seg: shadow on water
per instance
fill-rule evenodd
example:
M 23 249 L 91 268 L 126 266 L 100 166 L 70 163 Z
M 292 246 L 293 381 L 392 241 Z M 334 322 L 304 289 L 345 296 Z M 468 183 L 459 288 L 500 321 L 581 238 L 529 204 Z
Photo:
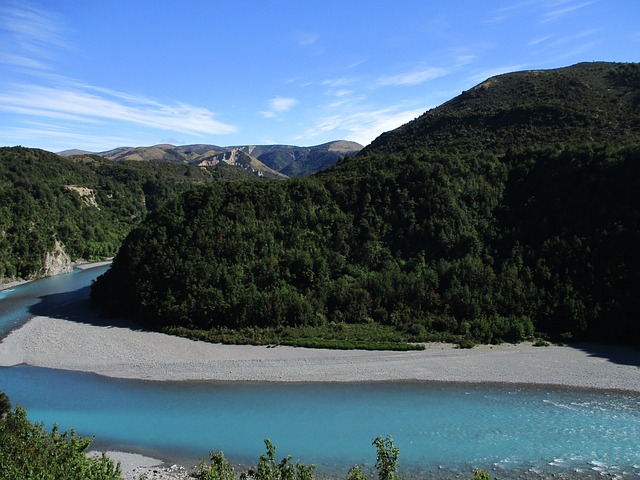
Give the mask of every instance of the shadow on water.
M 39 302 L 29 307 L 29 313 L 35 316 L 47 317 L 66 320 L 91 325 L 103 327 L 118 327 L 127 328 L 137 331 L 147 331 L 149 330 L 129 320 L 112 316 L 105 313 L 98 308 L 92 305 L 89 298 L 91 287 L 87 286 L 76 290 L 67 292 L 46 295 L 39 297 Z

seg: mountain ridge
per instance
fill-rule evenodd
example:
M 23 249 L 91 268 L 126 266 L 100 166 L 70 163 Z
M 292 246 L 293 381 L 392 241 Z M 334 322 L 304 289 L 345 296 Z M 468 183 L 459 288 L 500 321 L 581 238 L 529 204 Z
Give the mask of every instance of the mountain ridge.
M 222 163 L 234 166 L 239 166 L 261 177 L 280 179 L 288 178 L 287 176 L 270 168 L 256 158 L 239 149 L 232 149 L 218 153 L 213 153 L 213 151 L 209 151 L 197 156 L 194 160 L 188 163 L 193 166 L 204 167 L 214 167 Z
M 220 162 L 225 162 L 225 152 L 241 151 L 247 155 L 239 162 L 231 163 L 252 169 L 256 172 L 269 178 L 282 178 L 310 174 L 333 165 L 347 155 L 353 155 L 363 149 L 362 145 L 350 141 L 338 140 L 314 146 L 304 147 L 289 145 L 251 145 L 223 146 L 204 144 L 177 145 L 165 144 L 137 147 L 121 147 L 101 152 L 89 152 L 81 150 L 66 150 L 57 153 L 62 156 L 85 154 L 92 154 L 116 161 L 128 160 L 137 161 L 160 162 L 195 165 L 209 159 L 216 159 Z
M 574 142 L 606 137 L 610 142 L 623 143 L 640 138 L 638 127 L 640 120 L 640 63 L 585 62 L 563 68 L 546 70 L 529 70 L 493 76 L 439 106 L 427 111 L 416 119 L 394 130 L 381 134 L 360 153 L 401 151 L 409 146 L 414 149 L 423 147 L 441 151 L 490 151 L 501 154 L 519 144 L 559 143 L 562 137 Z M 589 136 L 577 138 L 576 133 L 592 132 Z

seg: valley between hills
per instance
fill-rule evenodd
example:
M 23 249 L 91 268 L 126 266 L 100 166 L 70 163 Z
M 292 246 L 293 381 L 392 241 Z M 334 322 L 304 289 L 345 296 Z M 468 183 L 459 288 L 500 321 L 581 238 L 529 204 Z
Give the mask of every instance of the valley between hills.
M 492 78 L 364 147 L 343 140 L 315 147 L 269 146 L 220 147 L 204 145 L 121 148 L 98 154 L 68 150 L 60 155 L 23 147 L 0 149 L 2 188 L 0 279 L 30 279 L 68 269 L 74 261 L 115 257 L 112 268 L 92 288 L 92 302 L 118 315 L 131 316 L 151 329 L 213 342 L 410 350 L 423 342 L 444 341 L 461 344 L 516 342 L 528 339 L 567 341 L 581 340 L 635 343 L 640 339 L 636 315 L 639 260 L 638 147 L 640 140 L 640 66 L 596 61 L 554 70 L 517 72 Z M 313 174 L 292 176 L 312 167 Z

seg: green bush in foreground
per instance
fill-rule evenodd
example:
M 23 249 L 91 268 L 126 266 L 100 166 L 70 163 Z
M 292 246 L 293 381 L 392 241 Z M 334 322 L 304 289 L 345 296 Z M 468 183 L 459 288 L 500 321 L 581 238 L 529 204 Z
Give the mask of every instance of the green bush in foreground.
M 384 440 L 382 437 L 376 437 L 373 442 L 373 444 L 376 448 L 377 452 L 376 459 L 376 468 L 378 472 L 379 480 L 394 480 L 396 477 L 397 466 L 399 454 L 399 448 L 393 444 L 393 440 L 391 436 L 387 436 Z
M 241 474 L 240 478 L 244 480 L 312 480 L 315 465 L 305 465 L 299 462 L 292 463 L 290 454 L 277 463 L 275 455 L 276 449 L 269 439 L 265 439 L 266 454 L 261 455 L 257 467 Z M 384 438 L 379 436 L 374 439 L 372 445 L 376 446 L 376 467 L 378 480 L 401 480 L 401 477 L 397 475 L 399 450 L 394 444 L 391 435 Z M 200 480 L 233 480 L 237 478 L 230 463 L 225 458 L 222 452 L 212 451 L 210 455 L 211 464 L 207 465 L 204 461 L 200 462 L 198 471 L 194 476 Z M 354 465 L 349 469 L 346 480 L 368 480 L 367 476 L 359 465 Z M 491 480 L 490 474 L 481 469 L 476 469 L 471 480 Z
M 218 451 L 212 451 L 210 454 L 210 464 L 207 466 L 203 459 L 200 462 L 198 475 L 197 473 L 197 478 L 201 480 L 235 480 L 235 476 L 231 465 L 228 460 L 226 460 L 223 453 Z
M 42 424 L 34 424 L 28 420 L 26 410 L 17 405 L 14 410 L 7 413 L 6 419 L 0 422 L 0 479 L 29 480 L 33 479 L 44 480 L 121 480 L 120 465 L 113 462 L 103 454 L 101 458 L 88 458 L 85 452 L 93 439 L 77 436 L 74 430 L 61 433 L 56 426 L 48 433 Z
M 315 465 L 305 465 L 299 462 L 292 463 L 290 455 L 283 458 L 280 462 L 276 462 L 275 452 L 277 448 L 266 438 L 264 441 L 267 450 L 266 454 L 261 455 L 256 469 L 251 469 L 246 473 L 241 474 L 241 478 L 245 479 L 260 480 L 312 480 Z M 233 480 L 236 478 L 230 463 L 224 457 L 223 453 L 218 451 L 212 451 L 210 455 L 211 464 L 207 466 L 203 460 L 199 465 L 199 470 L 196 474 L 196 478 L 200 480 Z
M 4 392 L 0 392 L 0 419 L 3 419 L 11 410 L 11 403 L 8 397 Z
M 475 469 L 473 476 L 472 475 L 472 480 L 491 480 L 491 477 L 489 473 L 481 469 L 477 469 L 476 471 Z

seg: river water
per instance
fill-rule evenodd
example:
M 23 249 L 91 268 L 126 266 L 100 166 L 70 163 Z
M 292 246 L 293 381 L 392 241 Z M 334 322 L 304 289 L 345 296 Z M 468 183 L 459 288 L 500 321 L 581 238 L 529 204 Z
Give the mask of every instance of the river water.
M 207 457 L 209 450 L 222 450 L 230 461 L 252 465 L 265 450 L 263 440 L 268 437 L 277 448 L 278 459 L 290 453 L 295 461 L 317 465 L 317 473 L 344 477 L 350 465 L 359 464 L 371 470 L 375 463 L 375 449 L 371 444 L 374 437 L 391 435 L 400 450 L 400 473 L 410 477 L 469 478 L 476 467 L 488 470 L 497 478 L 549 478 L 553 475 L 598 478 L 640 478 L 640 394 L 620 392 L 519 385 L 486 385 L 414 382 L 334 384 L 330 383 L 289 384 L 238 382 L 163 382 L 111 379 L 92 374 L 22 366 L 0 368 L 0 390 L 27 409 L 30 419 L 51 426 L 56 421 L 62 430 L 73 428 L 81 435 L 96 435 L 93 447 L 143 452 L 171 460 L 190 462 Z M 101 267 L 38 281 L 0 293 L 0 333 L 2 337 L 28 319 L 34 309 L 42 314 L 42 304 L 53 311 L 59 305 L 87 296 L 89 283 L 107 267 Z

